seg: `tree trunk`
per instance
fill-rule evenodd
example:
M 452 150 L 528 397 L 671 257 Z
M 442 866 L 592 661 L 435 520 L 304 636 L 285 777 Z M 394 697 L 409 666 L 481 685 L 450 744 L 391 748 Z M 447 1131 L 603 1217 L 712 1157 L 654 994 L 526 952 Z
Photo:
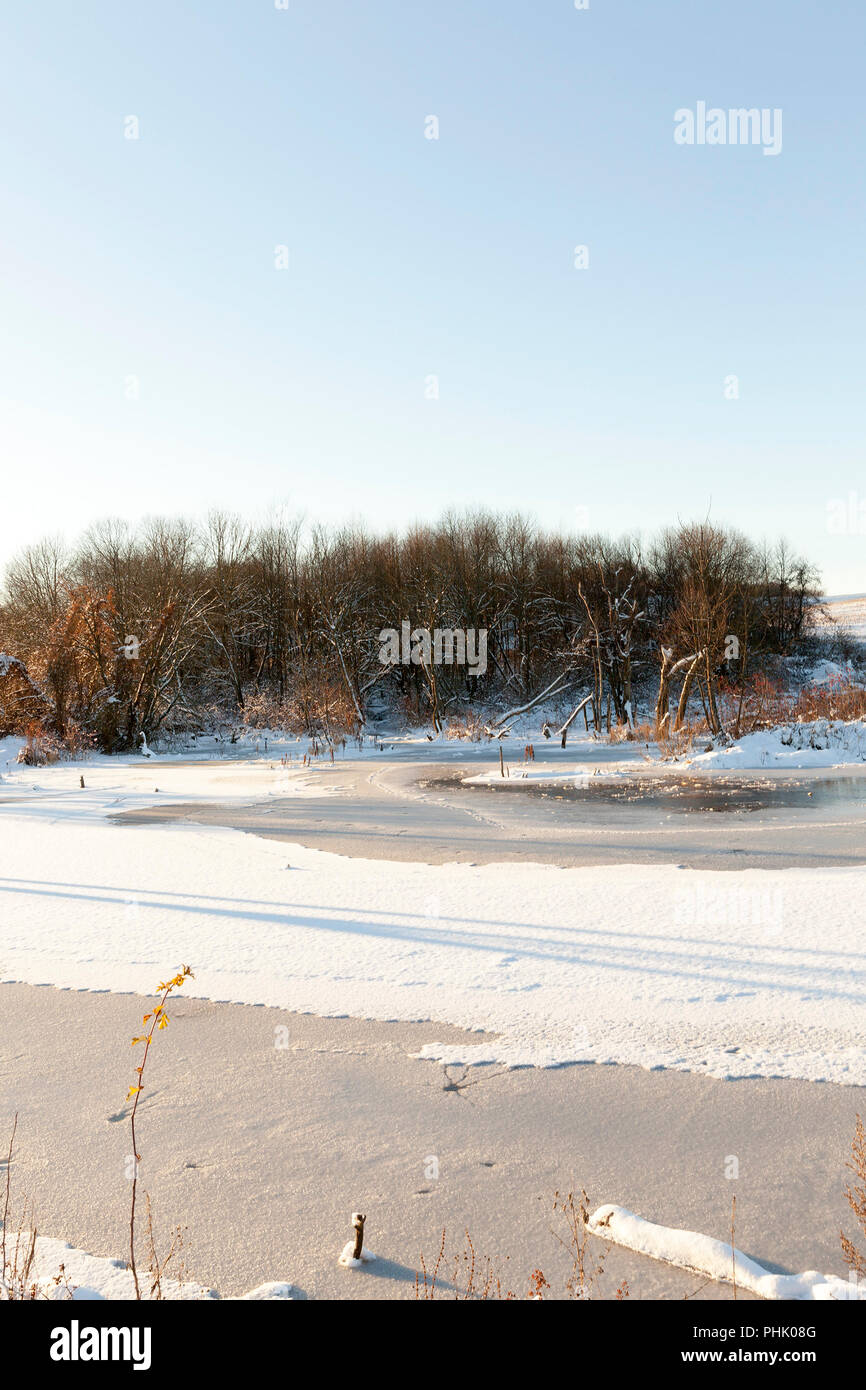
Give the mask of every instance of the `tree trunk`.
M 691 689 L 697 672 L 698 665 L 704 653 L 699 652 L 693 659 L 686 673 L 680 695 L 674 727 L 675 731 L 680 729 L 684 721 Z

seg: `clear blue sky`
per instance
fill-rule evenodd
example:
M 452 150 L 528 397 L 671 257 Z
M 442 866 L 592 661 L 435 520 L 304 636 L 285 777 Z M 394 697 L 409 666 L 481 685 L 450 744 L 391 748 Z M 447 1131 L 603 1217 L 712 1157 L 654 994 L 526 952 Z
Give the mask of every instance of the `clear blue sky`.
M 862 0 L 725 0 L 595 0 L 582 12 L 569 0 L 288 0 L 148 0 L 148 4 L 41 2 L 7 7 L 0 22 L 2 151 L 0 433 L 3 473 L 0 559 L 44 532 L 75 532 L 98 515 L 201 514 L 215 504 L 260 517 L 272 503 L 328 521 L 362 517 L 375 527 L 435 517 L 445 506 L 482 504 L 524 509 L 549 526 L 632 531 L 707 512 L 759 536 L 783 534 L 821 563 L 829 592 L 866 591 L 866 533 L 829 534 L 826 505 L 853 492 L 864 507 L 864 7 Z M 783 150 L 776 158 L 756 147 L 675 145 L 674 111 L 697 105 L 783 109 Z M 589 246 L 589 269 L 573 268 L 574 245 Z M 275 246 L 289 246 L 289 269 L 274 268 Z M 425 139 L 426 116 L 439 117 L 439 141 Z M 138 117 L 140 139 L 124 138 L 124 119 Z M 727 376 L 739 377 L 739 400 L 724 398 Z M 439 377 L 439 400 L 424 398 L 428 376 Z

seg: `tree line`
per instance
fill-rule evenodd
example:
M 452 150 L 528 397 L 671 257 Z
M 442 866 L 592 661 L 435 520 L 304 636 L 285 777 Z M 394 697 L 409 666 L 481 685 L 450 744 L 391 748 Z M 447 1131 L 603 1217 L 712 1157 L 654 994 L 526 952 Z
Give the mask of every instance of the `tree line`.
M 636 537 L 548 533 L 525 517 L 480 511 L 377 536 L 357 525 L 328 529 L 278 517 L 262 526 L 219 512 L 200 525 L 184 520 L 150 519 L 135 528 L 114 520 L 95 525 L 70 549 L 53 538 L 25 548 L 7 567 L 0 608 L 0 733 L 22 732 L 34 723 L 67 745 L 126 751 L 166 733 L 244 724 L 333 737 L 361 730 L 382 710 L 441 729 L 449 719 L 475 711 L 494 729 L 535 704 L 559 704 L 597 730 L 634 726 L 640 712 L 664 733 L 682 724 L 690 704 L 697 704 L 712 732 L 722 729 L 721 693 L 740 690 L 770 657 L 795 654 L 807 636 L 810 606 L 821 590 L 814 566 L 783 543 L 757 544 L 735 530 L 704 521 L 673 525 L 644 543 Z M 380 634 L 406 622 L 414 629 L 486 632 L 486 669 L 428 660 L 384 664 Z

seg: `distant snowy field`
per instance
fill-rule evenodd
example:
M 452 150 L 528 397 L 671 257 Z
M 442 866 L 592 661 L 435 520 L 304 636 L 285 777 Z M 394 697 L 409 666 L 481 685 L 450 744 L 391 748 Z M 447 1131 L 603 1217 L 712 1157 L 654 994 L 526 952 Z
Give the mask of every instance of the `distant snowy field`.
M 197 974 L 189 992 L 205 997 L 333 1015 L 402 1020 L 431 1019 L 486 1033 L 475 1045 L 429 1045 L 423 1055 L 442 1061 L 547 1066 L 580 1061 L 615 1062 L 698 1071 L 718 1077 L 786 1076 L 866 1085 L 866 868 L 711 873 L 656 867 L 562 869 L 525 863 L 439 866 L 351 859 L 224 829 L 183 825 L 119 826 L 105 820 L 112 812 L 175 800 L 253 798 L 306 792 L 316 775 L 259 760 L 235 765 L 103 759 L 31 769 L 8 766 L 14 748 L 0 748 L 0 796 L 21 797 L 0 807 L 0 978 L 79 989 L 150 992 L 169 969 L 188 962 Z
M 816 624 L 818 630 L 826 634 L 831 630 L 833 623 L 866 644 L 866 594 L 831 597 L 823 601 L 823 605 L 827 610 L 832 621 L 831 624 L 820 622 Z

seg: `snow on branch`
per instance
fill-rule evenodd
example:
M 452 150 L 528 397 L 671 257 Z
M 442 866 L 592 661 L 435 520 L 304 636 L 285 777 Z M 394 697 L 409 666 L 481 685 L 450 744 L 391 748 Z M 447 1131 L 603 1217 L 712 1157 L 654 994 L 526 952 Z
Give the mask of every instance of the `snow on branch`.
M 547 687 L 522 706 L 512 709 L 489 725 L 491 731 L 498 730 L 510 720 L 526 713 L 547 698 L 555 698 L 573 686 L 574 681 L 566 678 L 561 672 Z

